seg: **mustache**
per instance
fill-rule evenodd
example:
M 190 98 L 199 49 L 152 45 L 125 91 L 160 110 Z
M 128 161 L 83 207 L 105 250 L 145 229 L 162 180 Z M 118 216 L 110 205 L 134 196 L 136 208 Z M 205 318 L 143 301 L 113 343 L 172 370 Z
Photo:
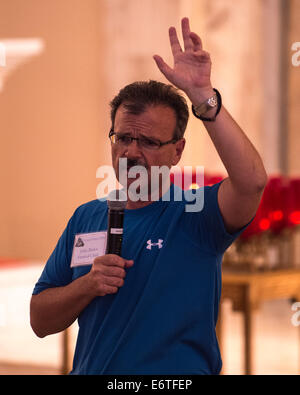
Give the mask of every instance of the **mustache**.
M 142 166 L 146 168 L 147 170 L 148 168 L 148 167 L 143 161 L 134 159 L 126 158 L 127 160 L 127 169 L 135 166 Z

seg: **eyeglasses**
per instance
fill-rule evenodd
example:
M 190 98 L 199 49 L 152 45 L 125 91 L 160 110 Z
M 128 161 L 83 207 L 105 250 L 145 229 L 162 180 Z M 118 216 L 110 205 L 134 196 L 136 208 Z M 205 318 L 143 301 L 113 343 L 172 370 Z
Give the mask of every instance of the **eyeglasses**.
M 133 137 L 127 134 L 117 133 L 116 134 L 112 128 L 109 133 L 109 136 L 110 140 L 113 144 L 117 144 L 122 147 L 126 147 L 130 145 L 134 139 L 135 140 L 136 140 L 139 147 L 139 148 L 147 150 L 157 150 L 161 148 L 163 146 L 169 144 L 173 144 L 179 140 L 177 139 L 173 139 L 165 142 L 161 142 L 160 140 L 149 138 L 142 136 L 138 138 Z

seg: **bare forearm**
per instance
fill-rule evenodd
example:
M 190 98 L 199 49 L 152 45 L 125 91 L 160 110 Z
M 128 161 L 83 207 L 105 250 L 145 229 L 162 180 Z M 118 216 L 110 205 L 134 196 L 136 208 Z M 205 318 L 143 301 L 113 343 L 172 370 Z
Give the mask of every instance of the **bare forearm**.
M 230 177 L 222 183 L 218 191 L 218 201 L 221 213 L 227 230 L 232 233 L 246 225 L 255 214 L 267 181 L 267 176 L 260 156 L 250 141 L 223 106 L 214 122 L 203 122 L 216 149 Z M 191 32 L 188 18 L 183 18 L 181 24 L 184 49 L 180 44 L 175 27 L 170 27 L 169 32 L 170 42 L 174 60 L 174 65 L 172 69 L 159 55 L 155 55 L 154 59 L 159 69 L 172 84 L 184 91 L 193 105 L 200 113 L 200 117 L 213 118 L 217 111 L 214 101 L 206 101 L 215 95 L 211 81 L 211 63 L 210 54 L 203 49 L 202 40 L 195 32 Z M 209 111 L 205 113 L 205 106 Z M 203 104 L 205 104 L 203 113 Z
M 255 193 L 264 188 L 267 176 L 260 156 L 255 148 L 248 138 L 223 106 L 215 122 L 203 122 L 217 151 L 227 171 L 232 184 L 236 188 L 242 193 Z
M 126 260 L 116 255 L 110 254 L 95 258 L 94 263 L 89 273 L 77 279 L 65 287 L 50 288 L 37 295 L 32 296 L 30 308 L 30 315 L 31 325 L 37 336 L 42 337 L 62 331 L 71 325 L 77 318 L 82 311 L 94 298 L 98 296 L 102 297 L 108 294 L 114 294 L 118 291 L 119 287 L 123 286 L 126 273 L 125 268 L 130 268 L 133 264 L 133 260 Z
M 88 290 L 88 284 L 84 275 L 65 287 L 50 288 L 37 295 L 32 296 L 30 308 L 30 318 L 32 327 L 37 336 L 42 337 L 59 332 L 67 328 L 73 323 L 84 308 L 91 302 L 94 297 Z

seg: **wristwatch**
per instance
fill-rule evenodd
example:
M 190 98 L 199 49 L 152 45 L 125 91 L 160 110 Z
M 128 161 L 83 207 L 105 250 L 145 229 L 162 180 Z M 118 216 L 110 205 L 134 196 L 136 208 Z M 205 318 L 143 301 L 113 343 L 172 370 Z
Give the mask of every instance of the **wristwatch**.
M 214 95 L 198 106 L 194 107 L 194 111 L 196 115 L 196 116 L 200 117 L 202 116 L 212 109 L 216 107 L 217 107 L 218 103 L 217 94 L 214 94 Z
M 222 107 L 222 99 L 221 95 L 218 90 L 214 88 L 213 91 L 214 89 L 215 94 L 203 103 L 196 107 L 195 108 L 193 104 L 192 106 L 192 111 L 194 115 L 194 116 L 203 121 L 208 122 L 214 122 L 216 119 Z M 216 112 L 214 116 L 210 118 L 206 118 L 202 115 L 205 114 L 209 111 L 215 108 L 217 108 Z

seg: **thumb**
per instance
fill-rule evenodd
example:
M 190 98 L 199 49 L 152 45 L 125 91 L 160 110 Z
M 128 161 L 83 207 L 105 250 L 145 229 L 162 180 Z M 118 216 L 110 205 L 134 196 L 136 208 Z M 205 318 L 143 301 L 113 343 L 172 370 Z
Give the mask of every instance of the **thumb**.
M 133 260 L 126 260 L 125 262 L 125 266 L 126 268 L 129 267 L 133 266 L 134 262 Z
M 156 64 L 159 69 L 165 76 L 168 80 L 171 78 L 172 78 L 173 71 L 164 61 L 159 55 L 154 55 L 153 58 L 155 60 Z

